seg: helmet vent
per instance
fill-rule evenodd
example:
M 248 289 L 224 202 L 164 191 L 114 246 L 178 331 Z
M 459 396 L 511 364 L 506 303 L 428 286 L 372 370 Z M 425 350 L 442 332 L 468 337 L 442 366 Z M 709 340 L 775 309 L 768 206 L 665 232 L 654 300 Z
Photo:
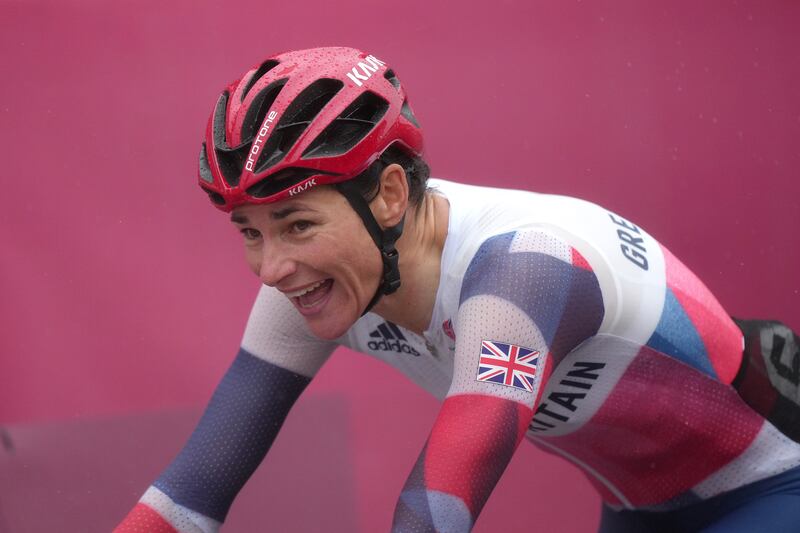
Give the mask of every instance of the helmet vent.
M 420 126 L 407 100 L 406 99 L 403 103 L 401 110 L 401 114 L 407 119 L 415 126 L 419 128 Z
M 213 122 L 213 131 L 214 149 L 227 149 L 225 130 L 225 121 L 227 105 L 229 95 L 227 91 L 225 91 L 220 95 L 215 108 Z
M 214 146 L 217 162 L 225 180 L 230 186 L 235 186 L 238 184 L 244 161 L 249 151 L 249 144 L 244 144 L 234 148 L 230 148 L 226 142 L 225 127 L 225 117 L 229 95 L 226 90 L 221 95 L 217 103 L 214 114 L 213 123 L 213 132 Z
M 288 153 L 318 114 L 342 88 L 344 84 L 339 80 L 323 78 L 315 81 L 302 91 L 287 108 L 275 129 L 268 139 L 258 160 L 256 172 L 261 172 L 275 165 Z
M 330 173 L 327 173 L 312 169 L 294 167 L 290 167 L 282 170 L 258 182 L 247 189 L 247 194 L 254 198 L 265 198 L 284 191 L 293 186 L 298 184 L 312 176 Z
M 264 75 L 275 67 L 279 65 L 279 62 L 275 60 L 267 60 L 261 64 L 257 70 L 253 75 L 248 81 L 241 95 L 241 101 L 243 101 L 255 83 L 263 77 Z
M 210 169 L 207 157 L 206 146 L 205 141 L 202 145 L 201 150 L 199 156 L 199 174 L 201 179 L 209 184 L 213 184 L 214 180 L 213 175 Z
M 302 158 L 329 157 L 344 154 L 355 146 L 370 133 L 387 111 L 389 107 L 389 103 L 378 95 L 368 91 L 362 94 L 335 119 L 331 123 L 314 141 L 303 154 Z
M 390 69 L 385 72 L 384 76 L 399 92 L 400 88 L 400 81 L 396 76 L 393 70 Z
M 216 192 L 210 190 L 204 187 L 200 187 L 204 190 L 203 191 L 207 193 L 212 202 L 218 205 L 225 205 L 225 201 L 224 197 L 220 194 Z
M 271 83 L 256 95 L 248 109 L 242 127 L 242 135 L 243 143 L 251 143 L 256 133 L 260 128 L 268 111 L 271 107 L 287 80 L 283 79 Z
M 228 185 L 233 187 L 238 185 L 243 166 L 249 152 L 250 146 L 246 144 L 232 149 L 217 150 L 216 152 L 218 165 Z

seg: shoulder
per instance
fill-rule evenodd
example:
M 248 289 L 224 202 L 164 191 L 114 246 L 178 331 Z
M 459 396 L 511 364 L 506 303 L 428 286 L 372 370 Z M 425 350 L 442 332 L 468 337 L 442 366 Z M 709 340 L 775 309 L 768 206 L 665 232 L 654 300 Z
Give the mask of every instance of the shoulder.
M 242 348 L 251 354 L 266 361 L 307 376 L 313 375 L 337 346 L 336 342 L 319 339 L 311 333 L 304 319 L 297 311 L 288 299 L 275 289 L 267 286 L 261 286 L 249 316 L 241 344 Z
M 496 328 L 512 322 L 535 331 L 557 360 L 584 340 L 596 334 L 601 326 L 605 311 L 603 296 L 598 280 L 589 264 L 580 252 L 566 240 L 543 228 L 528 228 L 492 236 L 483 241 L 469 263 L 462 281 L 456 329 L 461 331 L 493 324 Z
M 639 225 L 601 206 L 585 200 L 571 197 L 466 185 L 441 181 L 436 183 L 451 203 L 451 225 L 446 246 L 448 276 L 458 287 L 453 299 L 460 304 L 479 294 L 495 294 L 513 301 L 554 305 L 562 298 L 570 296 L 563 302 L 569 312 L 588 308 L 586 304 L 576 303 L 575 298 L 588 298 L 601 301 L 603 306 L 602 332 L 639 339 L 654 314 L 658 315 L 663 304 L 666 279 L 664 254 L 661 245 Z
M 563 238 L 545 228 L 534 227 L 516 230 L 488 237 L 481 242 L 468 264 L 462 283 L 460 302 L 481 294 L 492 294 L 514 300 L 521 298 L 528 299 L 537 292 L 559 292 L 579 286 L 587 290 L 598 289 L 596 277 L 590 265 L 578 250 Z

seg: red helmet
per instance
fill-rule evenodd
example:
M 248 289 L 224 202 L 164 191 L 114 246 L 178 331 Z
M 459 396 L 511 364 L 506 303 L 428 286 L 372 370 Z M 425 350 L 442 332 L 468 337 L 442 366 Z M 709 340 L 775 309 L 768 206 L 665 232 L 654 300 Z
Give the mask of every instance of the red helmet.
M 199 183 L 219 208 L 227 212 L 240 204 L 274 202 L 319 185 L 343 182 L 359 175 L 390 146 L 396 144 L 413 157 L 421 155 L 423 144 L 421 130 L 408 104 L 404 89 L 392 70 L 376 57 L 352 48 L 329 47 L 289 52 L 272 56 L 228 86 L 219 98 L 208 123 L 199 163 Z

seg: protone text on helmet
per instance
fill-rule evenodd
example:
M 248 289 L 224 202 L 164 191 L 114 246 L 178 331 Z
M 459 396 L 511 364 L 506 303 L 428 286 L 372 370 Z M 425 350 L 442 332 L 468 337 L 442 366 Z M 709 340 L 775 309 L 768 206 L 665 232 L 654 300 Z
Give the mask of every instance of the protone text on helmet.
M 248 172 L 253 172 L 258 153 L 265 138 L 270 129 L 271 124 L 272 124 L 277 116 L 277 112 L 273 111 L 270 111 L 250 149 L 245 167 Z

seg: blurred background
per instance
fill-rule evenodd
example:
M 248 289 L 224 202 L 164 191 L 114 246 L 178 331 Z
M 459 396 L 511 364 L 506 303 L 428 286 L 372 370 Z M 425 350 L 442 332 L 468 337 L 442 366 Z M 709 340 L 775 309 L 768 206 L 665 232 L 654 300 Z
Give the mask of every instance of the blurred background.
M 165 0 L 0 0 L 0 147 L 3 163 L 0 241 L 0 531 L 110 531 L 180 447 L 236 351 L 259 282 L 246 268 L 239 235 L 196 185 L 197 154 L 208 117 L 222 87 L 273 52 L 326 45 L 359 47 L 390 64 L 402 79 L 425 134 L 433 175 L 463 182 L 579 196 L 616 211 L 645 228 L 696 272 L 733 316 L 779 319 L 800 331 L 800 60 L 800 3 L 788 0 L 671 1 L 442 1 L 370 2 L 363 0 L 285 2 Z M 398 494 L 436 415 L 436 402 L 393 370 L 363 356 L 340 349 L 301 399 L 269 457 L 235 504 L 224 531 L 387 531 Z M 476 531 L 595 531 L 600 501 L 578 471 L 524 442 L 477 524 Z

